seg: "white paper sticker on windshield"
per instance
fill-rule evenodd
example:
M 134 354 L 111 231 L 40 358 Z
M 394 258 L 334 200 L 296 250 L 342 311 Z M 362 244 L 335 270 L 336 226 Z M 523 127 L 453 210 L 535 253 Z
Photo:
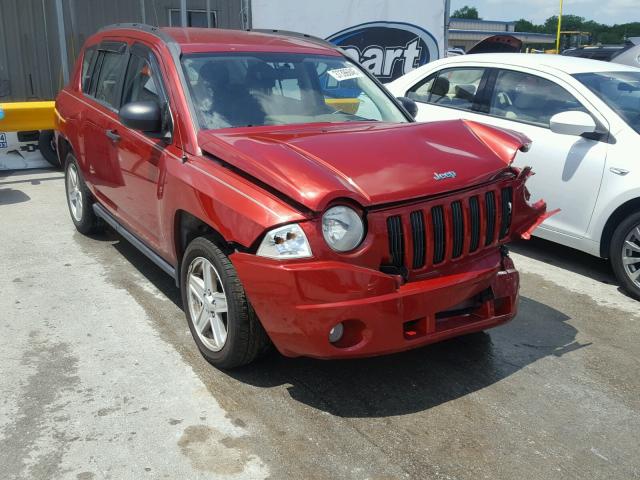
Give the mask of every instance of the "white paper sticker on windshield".
M 335 69 L 326 72 L 338 81 L 340 81 L 363 77 L 363 74 L 357 68 L 353 67 L 347 67 L 343 68 Z

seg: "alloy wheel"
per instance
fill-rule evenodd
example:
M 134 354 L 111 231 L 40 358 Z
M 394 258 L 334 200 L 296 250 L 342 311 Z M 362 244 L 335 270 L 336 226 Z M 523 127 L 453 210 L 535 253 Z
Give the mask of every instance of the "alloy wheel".
M 82 221 L 83 209 L 83 204 L 82 193 L 80 189 L 80 183 L 79 176 L 76 165 L 72 163 L 68 166 L 67 179 L 67 193 L 68 201 L 72 216 L 78 222 Z
M 212 263 L 204 257 L 197 257 L 190 264 L 187 277 L 188 287 L 187 300 L 191 318 L 198 337 L 207 348 L 213 351 L 220 351 L 226 343 L 228 331 L 228 320 L 227 298 L 219 275 Z
M 626 237 L 622 249 L 622 262 L 625 272 L 635 285 L 640 288 L 640 225 L 636 225 L 629 233 Z

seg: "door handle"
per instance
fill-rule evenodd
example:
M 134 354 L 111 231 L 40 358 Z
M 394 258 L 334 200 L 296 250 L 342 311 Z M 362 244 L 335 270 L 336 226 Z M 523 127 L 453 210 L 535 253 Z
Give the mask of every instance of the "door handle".
M 610 172 L 620 176 L 624 176 L 628 174 L 629 172 L 629 170 L 624 169 L 615 167 L 611 167 L 610 170 Z
M 119 134 L 115 131 L 117 130 L 106 130 L 105 133 L 108 138 L 114 143 L 115 143 L 119 142 L 121 138 Z

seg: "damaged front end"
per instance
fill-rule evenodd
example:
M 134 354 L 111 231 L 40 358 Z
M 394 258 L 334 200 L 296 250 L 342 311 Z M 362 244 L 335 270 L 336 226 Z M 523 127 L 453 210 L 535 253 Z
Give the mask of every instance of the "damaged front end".
M 530 206 L 525 184 L 531 170 L 521 171 L 508 167 L 494 180 L 462 190 L 398 205 L 369 209 L 366 213 L 368 235 L 360 248 L 347 256 L 322 247 L 322 241 L 312 245 L 315 258 L 293 263 L 273 261 L 245 253 L 234 253 L 232 259 L 254 308 L 278 350 L 286 356 L 310 356 L 320 358 L 351 358 L 391 353 L 494 327 L 509 321 L 517 314 L 519 275 L 504 245 L 514 239 L 526 237 L 547 214 L 544 201 Z M 310 241 L 321 236 L 319 222 L 309 221 L 301 224 Z M 333 342 L 331 332 L 338 324 L 343 334 L 339 340 Z
M 455 168 L 475 159 L 477 168 L 491 164 L 477 182 L 454 183 L 449 176 L 441 175 L 439 190 L 424 197 L 360 207 L 366 229 L 361 245 L 345 253 L 333 251 L 324 240 L 320 216 L 299 224 L 311 244 L 312 258 L 281 262 L 238 251 L 231 257 L 253 307 L 277 349 L 285 355 L 324 358 L 351 358 L 385 354 L 409 349 L 461 335 L 484 330 L 506 323 L 516 316 L 518 305 L 519 275 L 504 245 L 513 240 L 529 237 L 536 226 L 549 216 L 543 201 L 531 205 L 525 184 L 532 171 L 513 168 L 510 164 L 519 151 L 525 150 L 530 142 L 522 135 L 470 122 L 437 125 L 437 130 L 454 127 L 467 133 L 465 141 L 484 156 L 461 156 L 462 144 L 455 147 L 456 165 L 440 160 L 436 167 Z M 352 201 L 334 198 L 331 205 L 355 205 Z M 438 144 L 443 154 L 454 148 Z M 343 335 L 336 340 L 334 334 L 338 328 Z M 445 185 L 453 187 L 446 192 Z
M 519 199 L 518 203 L 514 203 L 513 209 L 514 213 L 513 218 L 513 228 L 510 240 L 524 239 L 529 240 L 534 230 L 548 218 L 561 211 L 558 209 L 547 211 L 547 206 L 544 200 L 540 200 L 532 204 L 529 203 L 530 199 L 530 193 L 526 186 L 526 182 L 529 177 L 534 174 L 531 167 L 526 167 L 518 172 L 515 182 L 516 195 L 514 198 Z
M 367 217 L 370 231 L 387 233 L 377 244 L 381 247 L 381 271 L 402 276 L 406 282 L 441 275 L 472 270 L 486 258 L 495 256 L 502 245 L 523 238 L 529 238 L 534 229 L 543 221 L 555 212 L 547 212 L 545 201 L 530 204 L 526 181 L 531 173 L 530 169 L 519 170 L 509 167 L 497 178 L 487 183 L 448 194 L 410 203 L 370 211 Z
M 529 204 L 530 194 L 525 185 L 528 178 L 534 174 L 530 166 L 520 169 L 511 166 L 518 151 L 527 152 L 531 145 L 531 140 L 521 133 L 504 129 L 500 129 L 480 123 L 465 120 L 463 122 L 474 135 L 510 168 L 513 176 L 513 200 L 511 204 L 510 223 L 510 235 L 508 240 L 529 239 L 533 231 L 548 218 L 557 213 L 558 209 L 548 212 L 543 199 L 533 204 Z

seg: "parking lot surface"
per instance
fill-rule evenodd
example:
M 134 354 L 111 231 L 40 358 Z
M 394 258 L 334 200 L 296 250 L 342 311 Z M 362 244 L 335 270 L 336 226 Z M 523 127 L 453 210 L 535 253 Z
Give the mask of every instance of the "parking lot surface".
M 512 246 L 513 256 L 522 274 L 520 312 L 514 321 L 497 329 L 397 355 L 357 361 L 323 361 L 284 358 L 275 353 L 253 365 L 230 372 L 217 371 L 202 359 L 191 337 L 173 281 L 112 231 L 89 239 L 75 232 L 67 211 L 62 173 L 51 169 L 0 175 L 0 478 L 57 479 L 221 478 L 226 479 L 380 479 L 399 478 L 470 479 L 640 479 L 640 345 L 640 304 L 618 290 L 606 262 L 541 240 Z

